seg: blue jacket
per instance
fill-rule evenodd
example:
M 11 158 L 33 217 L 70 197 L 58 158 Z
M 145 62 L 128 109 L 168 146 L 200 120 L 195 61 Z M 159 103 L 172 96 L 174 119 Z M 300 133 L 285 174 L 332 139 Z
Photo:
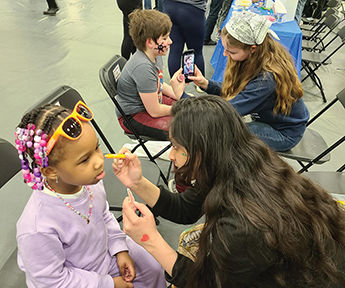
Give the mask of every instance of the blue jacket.
M 262 72 L 248 83 L 243 91 L 229 101 L 241 116 L 244 116 L 250 114 L 255 120 L 268 124 L 286 136 L 294 137 L 303 135 L 306 128 L 306 124 L 309 118 L 309 113 L 302 99 L 292 104 L 291 111 L 287 116 L 280 113 L 276 114 L 272 113 L 275 105 L 276 97 L 275 87 L 276 83 L 273 74 L 269 72 Z M 207 94 L 220 95 L 222 83 L 211 80 L 209 80 L 209 84 L 206 90 Z

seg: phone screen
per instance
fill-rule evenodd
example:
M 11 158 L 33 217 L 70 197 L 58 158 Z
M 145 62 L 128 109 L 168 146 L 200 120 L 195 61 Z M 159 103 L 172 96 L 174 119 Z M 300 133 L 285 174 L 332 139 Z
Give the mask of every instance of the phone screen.
M 183 57 L 183 74 L 186 76 L 190 76 L 194 75 L 194 60 L 195 56 L 194 53 L 189 53 L 191 54 L 184 54 Z

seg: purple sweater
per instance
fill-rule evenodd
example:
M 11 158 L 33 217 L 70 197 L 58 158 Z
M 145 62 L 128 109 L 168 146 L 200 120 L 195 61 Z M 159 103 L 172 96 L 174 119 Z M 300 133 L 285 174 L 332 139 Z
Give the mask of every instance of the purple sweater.
M 103 184 L 100 181 L 97 185 L 89 186 L 93 192 L 93 208 L 89 224 L 82 218 L 74 213 L 58 198 L 39 191 L 33 192 L 17 224 L 18 262 L 19 266 L 26 274 L 26 280 L 28 287 L 60 287 L 79 288 L 83 287 L 114 288 L 113 277 L 120 275 L 116 260 L 115 253 L 128 250 L 136 266 L 137 274 L 135 287 L 164 287 L 165 283 L 163 270 L 155 260 L 145 250 L 135 243 L 121 230 L 117 221 L 109 211 Z M 89 208 L 89 193 L 85 187 L 82 193 L 77 199 L 67 199 L 75 209 L 86 215 Z M 137 266 L 137 261 L 142 262 Z

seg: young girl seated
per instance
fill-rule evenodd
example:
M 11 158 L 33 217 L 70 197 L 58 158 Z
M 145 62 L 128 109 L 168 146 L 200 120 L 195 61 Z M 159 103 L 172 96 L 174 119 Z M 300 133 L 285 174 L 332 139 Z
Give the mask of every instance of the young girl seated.
M 277 151 L 283 151 L 291 149 L 300 141 L 304 133 L 309 116 L 308 111 L 302 99 L 303 93 L 302 85 L 299 79 L 292 59 L 290 55 L 281 44 L 271 38 L 268 34 L 275 33 L 269 30 L 271 23 L 264 17 L 247 11 L 240 13 L 234 13 L 221 32 L 221 40 L 224 47 L 224 56 L 228 56 L 228 61 L 224 76 L 223 83 L 205 79 L 196 66 L 195 76 L 188 77 L 197 85 L 209 94 L 220 95 L 230 102 L 241 116 L 248 115 L 252 116 L 253 121 L 248 124 L 250 131 L 257 136 L 273 149 Z M 171 82 L 176 95 L 181 95 L 184 88 L 184 82 L 177 81 L 177 74 Z
M 167 54 L 170 46 L 172 42 L 169 36 L 172 24 L 169 16 L 156 10 L 136 10 L 129 15 L 130 23 L 129 32 L 138 51 L 128 60 L 119 78 L 117 87 L 118 93 L 117 99 L 123 110 L 129 117 L 132 125 L 139 134 L 152 137 L 158 140 L 167 140 L 169 127 L 171 106 L 181 95 L 177 97 L 170 86 L 163 81 L 163 75 L 162 56 Z M 118 119 L 122 128 L 128 133 L 132 132 L 128 129 L 128 124 L 124 122 L 122 117 L 119 115 Z
M 18 265 L 26 274 L 27 287 L 66 287 L 70 288 L 91 287 L 107 288 L 132 287 L 166 287 L 163 270 L 153 257 L 124 234 L 115 218 L 109 211 L 102 180 L 104 176 L 104 158 L 95 132 L 89 122 L 94 116 L 88 107 L 80 101 L 76 105 L 72 113 L 63 107 L 48 104 L 33 110 L 25 115 L 16 130 L 16 144 L 21 162 L 23 175 L 26 183 L 32 187 L 33 192 L 17 224 Z

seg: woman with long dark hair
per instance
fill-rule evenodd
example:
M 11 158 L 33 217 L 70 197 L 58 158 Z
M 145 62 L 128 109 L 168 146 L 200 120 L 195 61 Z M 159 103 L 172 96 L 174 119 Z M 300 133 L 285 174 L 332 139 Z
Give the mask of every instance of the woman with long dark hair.
M 198 242 L 199 246 L 195 262 L 177 252 L 168 245 L 157 230 L 152 214 L 145 205 L 126 198 L 123 203 L 124 231 L 156 258 L 166 271 L 167 280 L 179 287 L 234 287 L 239 288 L 304 287 L 345 287 L 345 210 L 328 192 L 297 173 L 273 151 L 251 133 L 232 106 L 220 97 L 206 96 L 196 98 L 184 99 L 175 103 L 172 110 L 173 118 L 170 127 L 170 137 L 173 147 L 169 157 L 174 163 L 178 180 L 190 186 L 184 193 L 177 194 L 171 193 L 163 187 L 157 187 L 142 176 L 140 162 L 137 157 L 124 148 L 120 152 L 127 154 L 125 160 L 115 160 L 113 166 L 115 173 L 122 183 L 138 195 L 160 216 L 176 223 L 190 224 L 195 222 L 204 214 L 206 221 Z M 143 216 L 139 218 L 135 212 L 138 208 Z

